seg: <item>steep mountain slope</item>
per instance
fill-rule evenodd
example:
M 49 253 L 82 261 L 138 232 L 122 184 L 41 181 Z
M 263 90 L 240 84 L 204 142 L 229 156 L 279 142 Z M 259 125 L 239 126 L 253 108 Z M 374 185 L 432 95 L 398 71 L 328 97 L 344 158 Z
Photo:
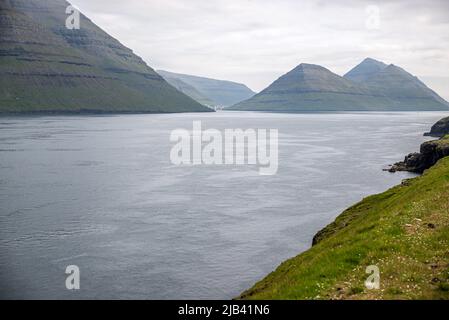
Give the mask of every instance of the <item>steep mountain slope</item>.
M 358 65 L 349 71 L 344 77 L 345 78 L 351 80 L 355 82 L 361 82 L 367 80 L 369 77 L 386 68 L 387 66 L 386 64 L 380 61 L 371 58 L 367 58 Z
M 253 91 L 243 84 L 233 82 L 229 81 L 212 79 L 208 78 L 189 75 L 174 73 L 161 70 L 156 71 L 165 78 L 176 78 L 192 86 L 205 97 L 214 102 L 214 105 L 219 106 L 230 106 L 239 102 L 250 98 L 255 94 Z
M 280 78 L 263 91 L 252 98 L 237 104 L 229 109 L 234 110 L 287 111 L 297 112 L 308 111 L 421 111 L 445 110 L 449 109 L 447 102 L 430 89 L 418 79 L 399 67 L 382 63 L 373 59 L 367 58 L 343 77 L 337 75 L 322 67 L 314 65 L 302 64 Z
M 95 25 L 86 17 L 81 15 L 80 30 L 70 30 L 64 25 L 67 17 L 66 10 L 69 3 L 63 0 L 0 0 L 0 113 L 29 112 L 168 112 L 211 111 L 172 87 L 139 57 Z
M 345 111 L 366 109 L 364 110 L 375 109 L 376 105 L 388 103 L 388 98 L 371 94 L 369 90 L 332 72 L 325 68 L 317 65 L 309 64 L 301 64 L 278 79 L 267 88 L 252 98 L 242 102 L 230 108 L 234 110 L 258 110 L 262 111 L 266 110 L 283 111 Z
M 400 110 L 410 108 L 420 110 L 447 110 L 448 106 L 446 101 L 437 95 L 434 91 L 429 88 L 416 77 L 407 72 L 403 69 L 394 65 L 390 65 L 367 78 L 362 84 L 368 87 L 372 91 L 384 95 L 393 100 L 395 107 Z
M 216 103 L 202 94 L 197 89 L 178 78 L 172 76 L 166 75 L 162 76 L 166 81 L 177 89 L 203 105 L 212 107 L 216 105 Z

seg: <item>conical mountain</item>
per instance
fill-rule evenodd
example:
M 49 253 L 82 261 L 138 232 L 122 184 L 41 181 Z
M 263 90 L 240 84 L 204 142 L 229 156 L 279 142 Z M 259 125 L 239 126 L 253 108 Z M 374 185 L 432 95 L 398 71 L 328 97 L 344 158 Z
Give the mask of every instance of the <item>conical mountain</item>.
M 383 98 L 372 97 L 369 91 L 353 82 L 338 75 L 321 66 L 303 63 L 298 66 L 286 74 L 282 76 L 261 92 L 250 99 L 242 102 L 232 107 L 231 110 L 246 110 L 298 112 L 307 111 L 347 111 L 365 109 L 369 108 L 373 104 L 372 100 L 382 100 Z
M 211 111 L 170 85 L 140 58 L 118 41 L 107 34 L 86 17 L 81 14 L 80 29 L 70 30 L 66 28 L 66 9 L 70 4 L 63 0 L 0 0 L 0 113 L 29 112 L 172 112 Z
M 292 70 L 275 81 L 275 82 L 262 92 L 267 93 L 281 94 L 290 93 L 296 94 L 300 93 L 317 92 L 340 92 L 338 93 L 350 92 L 353 90 L 359 90 L 353 83 L 334 73 L 323 67 L 318 65 L 302 63 Z
M 423 108 L 431 110 L 440 108 L 448 103 L 436 93 L 428 87 L 416 77 L 399 67 L 392 64 L 388 65 L 382 62 L 368 58 L 361 63 L 346 74 L 344 77 L 367 87 L 374 93 L 389 97 L 397 108 L 405 108 L 410 107 L 419 108 Z
M 404 70 L 394 65 L 387 65 L 382 62 L 367 58 L 343 77 L 333 73 L 324 67 L 308 64 L 301 64 L 277 80 L 259 94 L 230 108 L 232 110 L 278 111 L 293 112 L 328 111 L 424 111 L 449 110 L 449 104 L 418 79 Z
M 366 80 L 373 75 L 386 68 L 387 64 L 377 60 L 370 58 L 366 58 L 358 65 L 352 69 L 344 76 L 345 78 L 355 82 L 361 82 Z
M 400 109 L 405 109 L 412 107 L 417 110 L 448 110 L 448 103 L 436 93 L 428 87 L 416 77 L 399 67 L 392 64 L 365 79 L 362 84 L 368 87 L 372 91 L 384 95 L 393 100 L 396 107 Z

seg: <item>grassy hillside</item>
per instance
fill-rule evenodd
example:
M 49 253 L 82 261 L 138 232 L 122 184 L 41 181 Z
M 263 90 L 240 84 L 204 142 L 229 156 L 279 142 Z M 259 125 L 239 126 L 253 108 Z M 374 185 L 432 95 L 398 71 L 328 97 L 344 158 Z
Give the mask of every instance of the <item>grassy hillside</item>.
M 170 112 L 211 111 L 170 85 L 141 59 L 128 48 L 102 30 L 82 14 L 79 30 L 68 30 L 65 26 L 66 8 L 69 4 L 64 0 L 18 0 L 14 1 L 0 0 L 0 113 L 33 112 Z
M 241 102 L 228 109 L 232 110 L 273 111 L 285 112 L 342 111 L 426 111 L 449 110 L 449 104 L 418 79 L 403 69 L 393 65 L 387 65 L 373 59 L 366 59 L 346 75 L 342 77 L 321 66 L 309 64 L 301 64 L 278 79 L 260 93 L 249 99 Z
M 203 96 L 214 102 L 213 105 L 218 106 L 230 106 L 244 100 L 248 99 L 254 95 L 255 93 L 244 84 L 224 80 L 220 80 L 184 74 L 173 73 L 168 71 L 158 70 L 157 72 L 165 78 L 175 78 L 180 80 L 195 88 Z
M 369 197 L 345 211 L 334 222 L 318 233 L 315 239 L 316 243 L 311 249 L 285 262 L 263 280 L 241 295 L 240 299 L 449 299 L 449 157 L 446 157 L 418 178 L 410 179 L 384 193 Z M 368 276 L 364 271 L 368 265 L 377 265 L 380 270 L 380 290 L 369 290 L 365 288 L 364 282 Z
M 210 99 L 205 96 L 192 86 L 178 78 L 174 77 L 167 76 L 163 76 L 164 79 L 170 84 L 174 87 L 181 92 L 182 92 L 203 105 L 211 107 L 216 105 L 216 103 Z

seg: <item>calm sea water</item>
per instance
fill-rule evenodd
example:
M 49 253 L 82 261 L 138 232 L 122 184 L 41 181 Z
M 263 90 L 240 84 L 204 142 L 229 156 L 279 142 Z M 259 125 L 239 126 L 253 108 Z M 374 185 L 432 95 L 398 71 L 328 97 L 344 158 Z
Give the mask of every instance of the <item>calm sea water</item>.
M 213 114 L 21 117 L 0 118 L 0 298 L 120 298 L 157 299 L 232 298 L 274 269 L 282 261 L 308 248 L 315 233 L 330 222 L 345 208 L 370 194 L 383 191 L 412 175 L 407 173 L 390 174 L 381 170 L 388 165 L 402 159 L 407 153 L 416 151 L 425 139 L 422 135 L 435 122 L 446 115 L 441 113 L 278 114 L 241 112 L 222 112 Z M 201 120 L 204 128 L 275 128 L 279 130 L 279 171 L 275 176 L 259 176 L 258 166 L 175 166 L 170 163 L 170 131 L 177 128 L 191 129 L 193 120 Z M 69 292 L 65 287 L 65 267 L 76 264 L 81 270 L 81 290 Z

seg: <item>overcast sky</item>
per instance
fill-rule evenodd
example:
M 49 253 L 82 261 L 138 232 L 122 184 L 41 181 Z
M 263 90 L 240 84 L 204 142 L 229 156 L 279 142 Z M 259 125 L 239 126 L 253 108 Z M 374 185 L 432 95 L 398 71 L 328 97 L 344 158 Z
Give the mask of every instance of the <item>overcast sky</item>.
M 153 68 L 242 82 L 255 91 L 260 91 L 283 74 L 302 62 L 319 64 L 338 74 L 342 75 L 366 57 L 370 57 L 401 66 L 420 78 L 445 98 L 449 100 L 449 0 L 399 0 L 379 1 L 343 0 L 339 1 L 259 0 L 71 0 L 77 7 L 97 24 L 140 56 Z

